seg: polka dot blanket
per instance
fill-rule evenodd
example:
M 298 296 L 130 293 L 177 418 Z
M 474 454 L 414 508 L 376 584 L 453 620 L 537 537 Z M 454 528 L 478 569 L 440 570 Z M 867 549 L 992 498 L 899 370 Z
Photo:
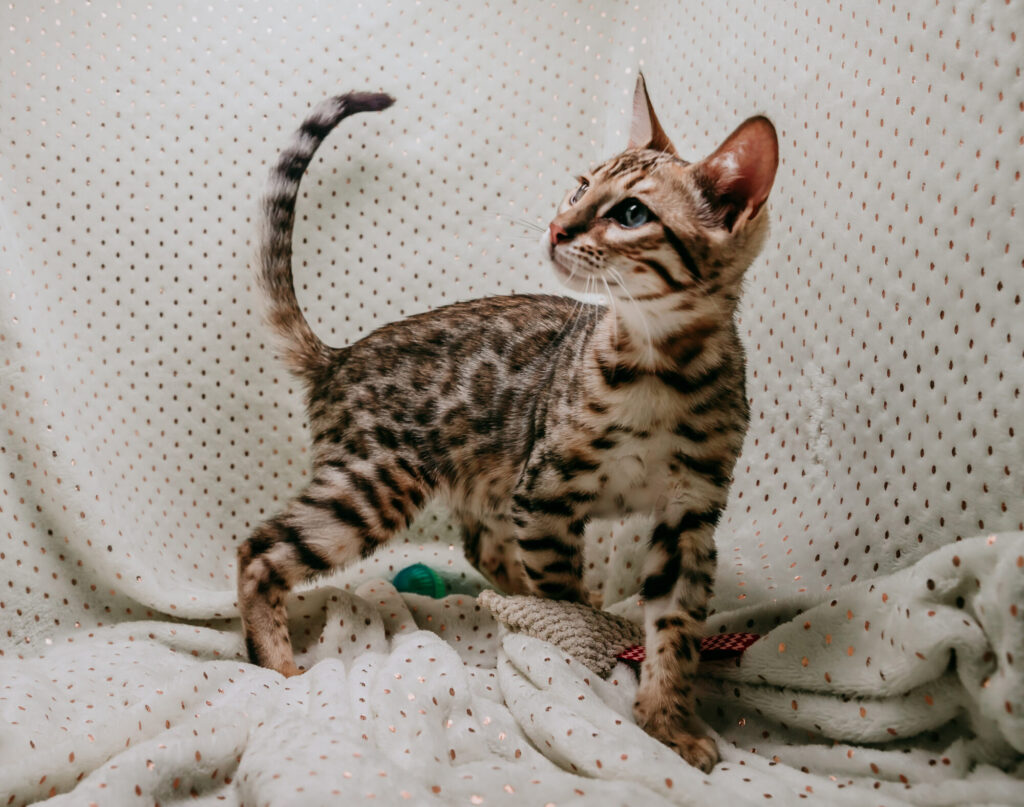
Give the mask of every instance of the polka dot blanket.
M 704 2 L 480 3 L 403 0 L 387 3 L 66 3 L 14 0 L 2 15 L 0 191 L 0 805 L 309 804 L 567 805 L 708 804 L 928 805 L 1024 804 L 1024 268 L 1017 221 L 1022 205 L 1024 23 L 1014 2 Z M 388 112 L 347 120 L 311 165 L 299 204 L 295 259 L 297 292 L 313 328 L 330 344 L 345 345 L 384 323 L 456 300 L 492 294 L 559 290 L 528 225 L 544 226 L 574 175 L 625 144 L 636 70 L 642 69 L 661 121 L 687 159 L 699 159 L 749 114 L 768 114 L 779 131 L 781 164 L 769 206 L 773 233 L 748 275 L 737 323 L 746 346 L 752 422 L 717 536 L 719 564 L 709 631 L 760 634 L 743 655 L 702 664 L 699 713 L 719 743 L 723 762 L 703 775 L 639 730 L 630 714 L 637 678 L 632 664 L 612 661 L 604 677 L 544 638 L 497 623 L 443 510 L 435 508 L 372 558 L 295 593 L 289 610 L 302 676 L 288 679 L 245 662 L 234 595 L 236 545 L 308 482 L 310 462 L 299 386 L 271 356 L 250 271 L 258 202 L 269 163 L 312 104 L 350 88 L 389 91 L 398 101 Z M 648 522 L 636 518 L 590 525 L 586 577 L 609 613 L 635 621 Z M 438 570 L 451 594 L 438 600 L 397 592 L 394 574 L 418 561 Z

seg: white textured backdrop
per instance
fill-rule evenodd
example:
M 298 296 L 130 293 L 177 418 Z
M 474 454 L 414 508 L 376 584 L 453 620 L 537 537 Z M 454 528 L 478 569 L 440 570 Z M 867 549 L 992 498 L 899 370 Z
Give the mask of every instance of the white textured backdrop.
M 1024 530 L 1024 252 L 1019 238 L 1024 134 L 1024 16 L 1017 0 L 885 2 L 402 2 L 384 3 L 11 3 L 0 12 L 0 417 L 0 662 L 50 671 L 54 705 L 81 658 L 135 622 L 178 633 L 190 619 L 215 632 L 195 653 L 202 660 L 238 658 L 234 602 L 234 546 L 303 484 L 309 458 L 298 386 L 270 356 L 249 271 L 257 206 L 268 163 L 312 104 L 340 90 L 383 90 L 397 96 L 395 108 L 347 121 L 332 135 L 306 177 L 296 233 L 296 283 L 311 324 L 332 345 L 350 342 L 386 321 L 452 301 L 490 294 L 558 289 L 522 219 L 545 224 L 574 173 L 624 146 L 635 71 L 642 68 L 662 122 L 686 158 L 708 153 L 743 117 L 764 112 L 779 130 L 782 164 L 772 197 L 773 234 L 750 274 L 740 310 L 754 417 L 719 540 L 721 564 L 715 605 L 725 623 L 770 627 L 860 584 L 920 565 L 930 553 L 965 538 Z M 442 513 L 337 582 L 350 589 L 422 558 L 474 589 Z M 593 528 L 591 574 L 611 603 L 635 594 L 642 522 Z M 48 720 L 0 739 L 0 757 L 33 756 L 58 731 L 78 733 L 87 714 L 55 707 Z M 1005 711 L 1023 737 L 1020 676 L 1007 649 L 991 669 L 1006 680 Z M 14 804 L 72 788 L 78 773 L 63 758 L 61 785 L 17 779 Z M 927 755 L 913 764 L 856 769 L 856 776 L 927 781 Z M 1019 578 L 994 598 L 1020 651 Z M 881 613 L 862 628 L 864 646 L 888 645 L 896 611 Z M 778 649 L 777 684 L 817 661 Z M 0 705 L 14 723 L 32 691 L 6 685 Z M 842 652 L 840 664 L 865 666 L 863 647 L 822 645 L 819 653 Z M 324 605 L 296 640 L 323 646 Z M 993 544 L 1011 571 L 1021 537 L 1007 534 Z M 83 776 L 118 753 L 106 747 L 79 768 Z M 815 771 L 839 769 L 826 744 Z M 234 782 L 214 792 L 249 804 Z M 114 698 L 98 678 L 92 698 Z M 491 638 L 483 665 L 498 664 Z M 782 776 L 777 795 L 798 791 Z

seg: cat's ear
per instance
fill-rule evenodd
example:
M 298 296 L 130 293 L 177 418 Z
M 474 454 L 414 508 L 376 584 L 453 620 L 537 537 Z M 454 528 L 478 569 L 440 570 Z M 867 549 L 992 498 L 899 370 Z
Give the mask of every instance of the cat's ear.
M 778 142 L 775 128 L 767 118 L 758 115 L 747 120 L 728 136 L 719 148 L 696 167 L 704 193 L 725 228 L 732 231 L 739 225 L 755 217 L 766 200 L 772 187 L 778 166 Z
M 662 129 L 655 113 L 646 89 L 645 81 L 641 72 L 638 77 L 633 99 L 633 115 L 630 130 L 629 142 L 627 148 L 650 149 L 667 153 L 674 156 L 678 156 L 674 147 Z

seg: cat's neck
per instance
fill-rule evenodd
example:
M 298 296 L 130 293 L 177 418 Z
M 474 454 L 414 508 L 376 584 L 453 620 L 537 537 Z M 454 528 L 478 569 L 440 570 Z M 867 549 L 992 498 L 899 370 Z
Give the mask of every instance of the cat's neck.
M 726 297 L 695 297 L 685 294 L 671 294 L 649 300 L 631 301 L 615 300 L 598 326 L 595 337 L 602 351 L 615 354 L 617 364 L 651 370 L 672 369 L 687 365 L 705 355 L 710 347 L 719 341 L 717 337 L 734 331 L 735 299 Z

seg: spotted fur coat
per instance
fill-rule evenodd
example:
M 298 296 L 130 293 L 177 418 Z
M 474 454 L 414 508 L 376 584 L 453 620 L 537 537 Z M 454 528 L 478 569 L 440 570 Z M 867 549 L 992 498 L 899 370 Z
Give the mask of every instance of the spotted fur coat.
M 708 158 L 692 164 L 680 159 L 656 118 L 642 79 L 637 84 L 631 140 L 626 151 L 586 172 L 563 200 L 543 237 L 554 271 L 571 290 L 605 293 L 606 306 L 559 296 L 520 295 L 461 302 L 387 325 L 348 347 L 329 348 L 312 332 L 295 299 L 291 270 L 291 242 L 300 180 L 322 139 L 348 114 L 386 109 L 393 100 L 384 94 L 354 93 L 329 100 L 312 112 L 272 171 L 266 202 L 257 277 L 268 301 L 268 318 L 287 364 L 306 384 L 314 463 L 309 485 L 278 514 L 261 525 L 239 548 L 238 597 L 250 659 L 288 675 L 297 674 L 287 627 L 286 596 L 293 586 L 368 555 L 406 527 L 430 497 L 442 496 L 463 528 L 466 556 L 503 590 L 584 602 L 582 536 L 589 520 L 643 512 L 657 517 L 643 576 L 647 654 L 634 711 L 638 722 L 696 766 L 708 771 L 718 759 L 717 749 L 695 720 L 692 681 L 716 565 L 714 537 L 748 422 L 744 354 L 733 320 L 744 273 L 760 249 L 767 229 L 765 206 L 779 160 L 775 131 L 763 116 L 747 120 Z

